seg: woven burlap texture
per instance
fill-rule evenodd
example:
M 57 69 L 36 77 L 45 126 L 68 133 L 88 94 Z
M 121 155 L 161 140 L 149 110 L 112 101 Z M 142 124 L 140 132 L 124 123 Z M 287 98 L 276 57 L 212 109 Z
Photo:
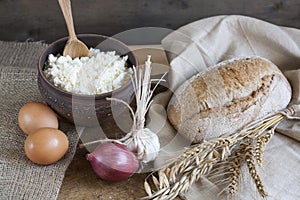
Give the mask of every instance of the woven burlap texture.
M 62 159 L 53 165 L 45 166 L 40 166 L 33 163 L 25 157 L 24 146 L 26 136 L 21 130 L 18 125 L 17 117 L 19 109 L 26 103 L 32 101 L 42 101 L 41 97 L 39 93 L 36 80 L 37 76 L 36 64 L 40 53 L 45 49 L 47 45 L 40 42 L 26 42 L 22 43 L 12 42 L 0 42 L 0 109 L 1 113 L 0 118 L 0 200 L 14 199 L 56 199 L 64 177 L 64 174 L 74 155 L 79 137 L 73 126 L 69 124 L 60 122 L 60 129 L 64 131 L 67 135 L 70 143 L 68 152 Z

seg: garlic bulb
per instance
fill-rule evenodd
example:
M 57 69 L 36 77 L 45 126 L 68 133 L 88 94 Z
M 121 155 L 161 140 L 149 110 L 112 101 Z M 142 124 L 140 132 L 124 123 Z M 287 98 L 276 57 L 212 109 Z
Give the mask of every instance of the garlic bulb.
M 124 143 L 127 147 L 129 149 L 133 152 L 137 152 L 137 158 L 141 160 L 143 161 L 141 162 L 147 163 L 154 160 L 157 156 L 160 149 L 160 144 L 158 136 L 148 128 L 145 128 L 138 130 L 132 137 L 128 138 Z
M 132 79 L 136 100 L 136 111 L 134 112 L 132 108 L 125 102 L 121 100 L 109 98 L 112 100 L 115 100 L 125 104 L 129 109 L 133 116 L 133 123 L 131 131 L 123 138 L 119 140 L 125 144 L 129 149 L 137 154 L 138 159 L 145 163 L 155 160 L 157 156 L 160 149 L 160 144 L 158 136 L 152 131 L 148 128 L 145 128 L 145 118 L 148 111 L 152 102 L 151 98 L 155 89 L 158 85 L 163 79 L 164 75 L 161 79 L 155 81 L 158 81 L 155 86 L 153 90 L 151 90 L 151 83 L 156 80 L 151 79 L 151 62 L 150 60 L 151 56 L 148 56 L 147 60 L 144 66 L 140 66 L 138 71 L 133 67 L 134 75 Z

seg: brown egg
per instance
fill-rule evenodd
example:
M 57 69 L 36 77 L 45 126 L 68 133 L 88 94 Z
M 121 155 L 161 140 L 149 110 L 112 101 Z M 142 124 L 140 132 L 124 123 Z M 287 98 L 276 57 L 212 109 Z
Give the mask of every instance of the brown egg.
M 35 132 L 40 128 L 47 127 L 54 128 L 58 129 L 58 120 L 56 115 L 52 109 L 46 105 L 42 103 L 34 102 L 30 102 L 26 104 L 25 104 L 20 110 L 18 114 L 18 120 L 20 128 L 22 129 L 24 133 L 29 134 Z
M 25 141 L 25 145 L 24 146 L 26 155 L 32 162 L 43 165 L 48 165 L 54 163 L 63 157 L 67 150 L 69 144 L 68 139 L 65 134 L 61 131 L 57 129 L 51 128 L 41 128 L 35 132 L 30 134 Z

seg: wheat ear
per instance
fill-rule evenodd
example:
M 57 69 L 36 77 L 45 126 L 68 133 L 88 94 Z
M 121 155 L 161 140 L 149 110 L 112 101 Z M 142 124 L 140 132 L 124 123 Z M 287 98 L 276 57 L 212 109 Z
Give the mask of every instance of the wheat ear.
M 255 154 L 255 158 L 257 163 L 261 168 L 263 165 L 263 153 L 266 146 L 268 144 L 272 137 L 275 133 L 275 131 L 276 125 L 273 127 L 264 135 L 259 136 L 256 141 Z
M 245 156 L 245 160 L 250 174 L 255 183 L 257 189 L 260 195 L 264 198 L 267 196 L 267 192 L 265 191 L 264 186 L 258 173 L 255 165 L 255 161 L 254 156 L 255 158 L 253 151 L 253 139 L 249 139 L 246 143 Z
M 238 148 L 233 155 L 232 161 L 230 163 L 230 171 L 231 173 L 229 179 L 228 192 L 231 196 L 235 195 L 238 191 L 239 177 L 240 179 L 241 169 L 241 165 L 243 158 L 245 150 L 245 144 L 241 144 Z

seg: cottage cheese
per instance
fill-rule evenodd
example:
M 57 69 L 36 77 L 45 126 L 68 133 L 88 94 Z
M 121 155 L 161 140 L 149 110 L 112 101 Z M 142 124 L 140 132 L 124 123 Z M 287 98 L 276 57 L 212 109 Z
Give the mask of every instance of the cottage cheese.
M 121 57 L 118 54 L 117 56 L 115 51 L 106 52 L 102 52 L 98 49 L 90 48 L 90 57 L 84 57 L 72 59 L 70 56 L 61 56 L 57 57 L 51 54 L 49 55 L 48 60 L 48 65 L 45 70 L 45 74 L 48 79 L 54 83 L 54 85 L 72 93 L 81 94 L 91 95 L 104 93 L 109 92 L 118 88 L 125 84 L 130 78 L 132 74 L 132 69 L 126 67 L 127 56 Z

